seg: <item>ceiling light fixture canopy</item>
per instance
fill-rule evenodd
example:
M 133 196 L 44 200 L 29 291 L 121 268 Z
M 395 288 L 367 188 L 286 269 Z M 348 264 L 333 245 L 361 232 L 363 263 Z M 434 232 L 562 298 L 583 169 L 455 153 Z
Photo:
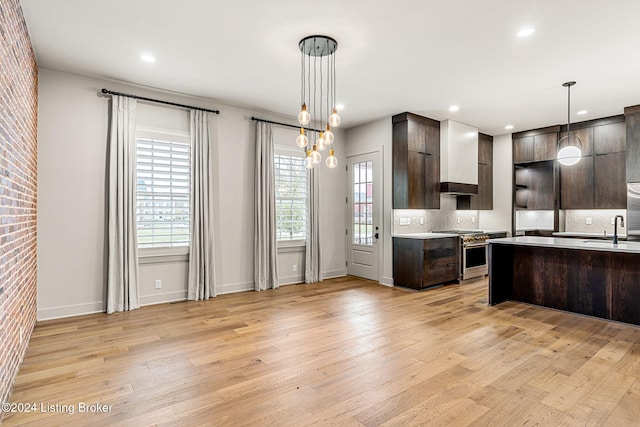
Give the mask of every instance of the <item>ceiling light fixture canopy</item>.
M 341 119 L 337 112 L 335 76 L 335 53 L 337 49 L 337 43 L 333 38 L 322 35 L 314 35 L 303 38 L 299 43 L 299 48 L 301 52 L 301 108 L 298 114 L 298 120 L 301 126 L 299 135 L 296 140 L 296 144 L 307 151 L 306 167 L 310 169 L 322 161 L 321 151 L 330 148 L 330 154 L 326 161 L 326 166 L 334 169 L 337 165 L 337 160 L 332 147 L 335 137 L 331 129 L 340 126 Z M 310 136 L 305 136 L 305 127 L 313 121 L 320 123 L 324 130 L 318 132 L 306 129 Z M 313 141 L 310 149 L 309 141 Z
M 563 87 L 567 87 L 568 97 L 568 112 L 567 131 L 567 135 L 561 138 L 558 142 L 557 146 L 558 146 L 557 158 L 561 165 L 569 166 L 577 164 L 581 158 L 581 150 L 582 142 L 576 134 L 572 135 L 570 128 L 570 116 L 571 112 L 570 105 L 570 88 L 577 83 L 574 81 L 564 82 Z

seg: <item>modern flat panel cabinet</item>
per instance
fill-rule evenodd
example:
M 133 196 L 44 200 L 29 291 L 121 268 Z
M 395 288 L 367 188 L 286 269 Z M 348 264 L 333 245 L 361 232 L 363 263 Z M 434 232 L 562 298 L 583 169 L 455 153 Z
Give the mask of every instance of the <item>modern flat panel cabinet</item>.
M 460 257 L 459 249 L 460 245 L 459 237 L 452 237 L 429 239 L 410 239 L 393 237 L 393 265 L 394 285 L 417 289 L 421 289 L 445 283 L 456 281 L 459 275 Z
M 478 141 L 478 195 L 467 195 L 457 196 L 457 210 L 493 210 L 493 137 L 480 133 Z
M 632 107 L 628 107 L 624 110 L 626 122 L 626 182 L 640 182 L 640 105 Z
M 392 139 L 393 187 L 393 209 L 438 209 L 440 205 L 439 183 L 440 179 L 440 122 L 410 113 L 402 113 L 392 117 L 393 133 Z
M 558 137 L 557 128 L 550 128 L 550 132 L 545 130 L 541 133 L 533 135 L 526 134 L 522 136 L 513 139 L 513 162 L 518 164 L 523 163 L 551 160 L 555 159 Z
M 575 131 L 582 141 L 583 150 L 594 155 L 585 155 L 576 165 L 568 166 L 560 166 L 560 209 L 626 209 L 626 124 L 622 121 L 613 122 L 608 118 L 606 123 L 581 129 Z
M 594 176 L 594 160 L 593 156 L 584 156 L 577 164 L 569 166 L 560 165 L 560 209 L 593 209 L 595 205 L 594 191 L 595 187 Z
M 594 155 L 595 189 L 594 201 L 596 209 L 627 209 L 626 167 L 625 169 L 626 156 L 626 152 L 616 152 L 618 153 L 600 154 Z
M 527 187 L 528 191 L 527 209 L 532 210 L 550 210 L 554 209 L 553 174 L 553 161 L 545 161 L 531 164 L 528 168 L 528 183 Z

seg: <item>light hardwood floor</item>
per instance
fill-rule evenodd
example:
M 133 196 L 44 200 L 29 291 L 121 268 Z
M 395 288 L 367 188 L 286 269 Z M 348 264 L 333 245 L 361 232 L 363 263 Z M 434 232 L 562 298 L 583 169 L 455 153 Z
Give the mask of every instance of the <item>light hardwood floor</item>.
M 157 305 L 114 315 L 99 314 L 37 323 L 10 401 L 37 403 L 37 412 L 6 415 L 2 425 L 177 425 L 253 425 L 296 426 L 307 425 L 398 426 L 421 425 L 466 426 L 640 425 L 640 328 L 517 303 L 487 307 L 487 280 L 418 292 L 382 286 L 348 276 L 311 285 L 294 285 L 259 293 L 252 292 L 224 295 L 208 301 Z M 112 405 L 109 413 L 78 413 L 79 403 Z M 41 412 L 40 404 L 73 406 L 74 413 Z

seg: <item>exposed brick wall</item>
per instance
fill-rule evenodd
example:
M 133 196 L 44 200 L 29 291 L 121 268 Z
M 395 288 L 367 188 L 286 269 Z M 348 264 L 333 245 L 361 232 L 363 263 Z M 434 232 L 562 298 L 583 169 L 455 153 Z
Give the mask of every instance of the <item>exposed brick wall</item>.
M 3 402 L 8 401 L 13 382 L 24 356 L 28 341 L 36 321 L 36 249 L 37 165 L 37 66 L 20 5 L 18 0 L 0 0 L 0 7 L 0 396 Z

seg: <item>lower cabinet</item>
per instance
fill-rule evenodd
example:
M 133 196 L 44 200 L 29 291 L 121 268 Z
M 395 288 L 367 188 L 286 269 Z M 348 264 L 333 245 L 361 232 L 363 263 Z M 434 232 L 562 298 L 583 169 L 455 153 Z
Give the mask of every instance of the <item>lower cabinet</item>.
M 414 239 L 393 237 L 393 259 L 394 285 L 417 289 L 421 289 L 458 280 L 460 261 L 460 242 L 458 237 L 450 237 L 427 239 Z

